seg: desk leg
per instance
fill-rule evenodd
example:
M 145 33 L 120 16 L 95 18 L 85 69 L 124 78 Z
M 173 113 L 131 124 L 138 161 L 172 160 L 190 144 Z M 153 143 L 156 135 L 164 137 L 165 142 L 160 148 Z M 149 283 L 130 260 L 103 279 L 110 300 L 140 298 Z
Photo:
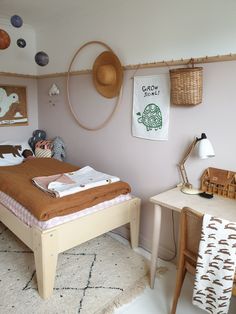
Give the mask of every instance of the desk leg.
M 150 286 L 153 290 L 154 286 L 155 278 L 157 263 L 158 252 L 159 246 L 160 235 L 161 219 L 161 206 L 157 205 L 155 205 L 154 208 L 154 219 L 153 230 L 152 249 L 151 261 L 150 274 Z

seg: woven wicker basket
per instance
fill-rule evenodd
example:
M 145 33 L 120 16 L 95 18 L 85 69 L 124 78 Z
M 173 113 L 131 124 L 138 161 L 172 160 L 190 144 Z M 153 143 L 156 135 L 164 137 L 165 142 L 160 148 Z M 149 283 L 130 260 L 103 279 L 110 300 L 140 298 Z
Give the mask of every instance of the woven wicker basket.
M 193 67 L 191 68 L 182 68 L 170 70 L 171 90 L 171 103 L 175 105 L 196 105 L 202 103 L 202 80 L 203 74 L 202 76 L 203 68 L 201 67 Z

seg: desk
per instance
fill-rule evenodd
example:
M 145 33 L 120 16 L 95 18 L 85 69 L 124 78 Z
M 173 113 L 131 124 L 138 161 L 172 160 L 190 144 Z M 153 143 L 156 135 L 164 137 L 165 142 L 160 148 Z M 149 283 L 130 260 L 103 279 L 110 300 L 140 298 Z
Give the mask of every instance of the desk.
M 181 212 L 182 208 L 186 206 L 194 209 L 204 214 L 207 213 L 216 217 L 236 222 L 236 200 L 221 197 L 216 195 L 211 199 L 202 198 L 198 195 L 194 195 L 184 194 L 178 187 L 159 194 L 150 198 L 150 202 L 154 204 L 154 222 L 152 245 L 152 252 L 150 272 L 150 285 L 152 289 L 154 286 L 155 276 L 156 270 L 159 244 L 161 223 L 161 211 L 162 207 L 167 208 L 173 210 L 177 212 Z

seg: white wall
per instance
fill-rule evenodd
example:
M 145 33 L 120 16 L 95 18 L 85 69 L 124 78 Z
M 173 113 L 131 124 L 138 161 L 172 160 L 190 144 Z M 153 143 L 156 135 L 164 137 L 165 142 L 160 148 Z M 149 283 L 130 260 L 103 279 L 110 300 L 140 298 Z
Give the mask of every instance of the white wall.
M 39 80 L 39 126 L 47 130 L 49 137 L 59 135 L 65 140 L 67 146 L 68 160 L 81 166 L 89 164 L 103 171 L 116 174 L 131 184 L 134 194 L 142 198 L 142 208 L 140 241 L 147 248 L 151 247 L 153 208 L 149 201 L 149 197 L 174 186 L 180 180 L 176 165 L 182 157 L 185 150 L 194 138 L 205 131 L 213 143 L 216 151 L 216 158 L 202 162 L 191 157 L 186 166 L 191 181 L 195 186 L 199 186 L 199 177 L 204 169 L 211 166 L 235 171 L 235 159 L 236 149 L 234 143 L 233 119 L 236 113 L 234 105 L 235 101 L 235 61 L 204 65 L 204 99 L 202 105 L 185 108 L 171 106 L 169 140 L 165 142 L 156 142 L 133 138 L 131 132 L 132 90 L 132 76 L 135 71 L 125 71 L 124 91 L 122 102 L 111 123 L 105 128 L 97 132 L 89 132 L 81 129 L 76 123 L 69 110 L 65 93 L 65 78 Z M 235 15 L 236 1 L 192 0 L 150 0 L 146 1 L 124 0 L 101 0 L 100 2 L 89 1 L 78 10 L 74 9 L 70 16 L 67 12 L 51 22 L 49 27 L 45 24 L 37 28 L 38 44 L 46 49 L 50 57 L 49 66 L 39 69 L 41 74 L 45 73 L 66 71 L 74 53 L 84 43 L 91 40 L 102 40 L 112 47 L 124 65 L 164 60 L 232 53 L 236 53 L 236 28 Z M 97 125 L 110 110 L 110 102 L 101 97 L 95 92 L 90 75 L 72 79 L 71 86 L 74 105 L 82 120 L 91 125 Z M 167 251 L 173 249 L 170 212 L 165 210 L 161 233 L 161 244 Z M 96 54 L 93 47 L 88 47 L 79 57 L 74 69 L 90 69 Z M 53 81 L 57 82 L 61 90 L 60 97 L 54 98 L 55 106 L 50 105 L 47 94 L 48 89 Z M 154 69 L 138 70 L 137 75 L 149 75 L 168 72 L 168 68 Z
M 124 87 L 122 100 L 111 122 L 104 128 L 96 132 L 88 131 L 81 129 L 70 112 L 66 98 L 65 77 L 55 79 L 49 78 L 39 80 L 39 126 L 47 131 L 49 137 L 61 136 L 66 144 L 68 161 L 81 166 L 90 165 L 101 171 L 113 174 L 130 183 L 133 193 L 142 199 L 142 209 L 140 238 L 141 244 L 147 248 L 151 248 L 151 242 L 153 215 L 153 207 L 149 201 L 149 197 L 171 188 L 181 181 L 177 167 L 186 150 L 196 136 L 200 136 L 202 132 L 206 133 L 215 148 L 216 157 L 205 160 L 199 160 L 193 154 L 186 163 L 186 168 L 190 181 L 195 187 L 199 187 L 200 183 L 199 179 L 204 170 L 209 166 L 236 171 L 236 147 L 234 126 L 236 113 L 236 95 L 235 91 L 236 81 L 236 61 L 203 65 L 204 80 L 203 85 L 203 100 L 202 104 L 192 107 L 171 106 L 170 111 L 169 136 L 168 141 L 152 141 L 133 137 L 131 131 L 131 121 L 133 82 L 132 78 L 134 71 L 125 71 Z M 101 123 L 114 106 L 115 99 L 109 100 L 102 97 L 96 92 L 92 85 L 91 75 L 82 75 L 71 79 L 70 90 L 74 109 L 79 116 L 80 121 L 90 126 L 95 126 Z M 171 220 L 170 211 L 163 211 L 163 222 L 161 228 L 161 245 L 166 249 L 173 249 Z M 168 73 L 168 68 L 160 68 L 139 70 L 136 75 L 153 75 L 161 73 Z M 48 89 L 52 82 L 56 82 L 61 92 L 59 96 L 53 97 L 48 97 Z M 162 256 L 166 251 L 162 250 Z
M 12 26 L 9 19 L 5 19 L 1 18 L 0 21 L 0 28 L 6 31 L 9 35 L 11 39 L 11 43 L 8 48 L 0 51 L 0 72 L 7 72 L 25 74 L 30 74 L 35 75 L 37 72 L 37 67 L 34 58 L 36 51 L 36 37 L 34 29 L 29 25 L 23 24 L 22 28 L 16 28 Z M 16 41 L 20 38 L 24 38 L 27 44 L 25 48 L 18 48 Z
M 235 20 L 236 4 L 234 0 L 138 0 L 101 0 L 97 1 L 91 0 L 49 0 L 42 0 L 38 3 L 25 0 L 3 0 L 0 4 L 0 16 L 6 17 L 0 20 L 0 27 L 8 31 L 13 41 L 9 48 L 0 52 L 0 71 L 33 74 L 37 73 L 44 74 L 66 71 L 74 53 L 84 43 L 93 40 L 100 40 L 110 45 L 120 58 L 123 65 L 152 62 L 166 60 L 227 54 L 236 52 L 236 24 Z M 74 69 L 84 69 L 91 68 L 96 54 L 96 46 L 86 48 L 80 55 Z M 46 67 L 40 67 L 34 61 L 35 53 L 42 50 L 48 53 L 50 61 Z M 10 23 L 10 16 L 17 12 L 24 19 L 23 27 L 16 29 Z M 18 37 L 24 37 L 27 42 L 27 47 L 23 49 L 18 48 L 15 42 Z
M 67 71 L 71 59 L 76 50 L 87 41 L 100 40 L 110 45 L 120 58 L 124 65 L 184 58 L 208 56 L 232 53 L 236 53 L 236 22 L 235 18 L 236 6 L 236 1 L 230 0 L 226 1 L 218 0 L 121 0 L 102 0 L 96 1 L 87 0 L 67 1 L 65 9 L 61 12 L 56 8 L 57 17 L 36 26 L 37 34 L 37 43 L 38 49 L 47 51 L 51 62 L 45 67 L 38 67 L 39 74 Z M 78 58 L 79 64 L 75 68 L 90 69 L 94 59 L 94 55 L 89 53 L 96 48 L 93 46 L 86 49 Z

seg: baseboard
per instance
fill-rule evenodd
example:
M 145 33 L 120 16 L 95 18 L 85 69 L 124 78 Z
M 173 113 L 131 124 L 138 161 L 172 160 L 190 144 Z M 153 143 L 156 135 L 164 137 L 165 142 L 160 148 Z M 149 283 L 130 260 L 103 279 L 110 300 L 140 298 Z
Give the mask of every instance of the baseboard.
M 146 254 L 150 257 L 148 258 L 150 261 L 151 257 L 151 243 L 150 239 L 149 239 L 145 237 L 141 234 L 140 233 L 139 242 L 139 248 L 140 248 L 146 252 Z M 175 254 L 175 252 L 174 251 L 160 245 L 159 248 L 158 256 L 160 259 L 167 260 L 171 259 Z M 140 254 L 142 254 L 141 251 Z
M 145 257 L 146 259 L 151 260 L 151 251 L 150 246 L 151 248 L 150 240 L 140 234 L 139 241 L 139 247 L 135 249 L 135 251 Z M 127 226 L 123 226 L 117 229 L 116 229 L 109 233 L 110 235 L 119 241 L 124 244 L 129 244 L 129 236 L 130 232 L 128 227 L 127 229 Z M 158 257 L 163 260 L 172 258 L 174 256 L 175 252 L 160 245 Z

